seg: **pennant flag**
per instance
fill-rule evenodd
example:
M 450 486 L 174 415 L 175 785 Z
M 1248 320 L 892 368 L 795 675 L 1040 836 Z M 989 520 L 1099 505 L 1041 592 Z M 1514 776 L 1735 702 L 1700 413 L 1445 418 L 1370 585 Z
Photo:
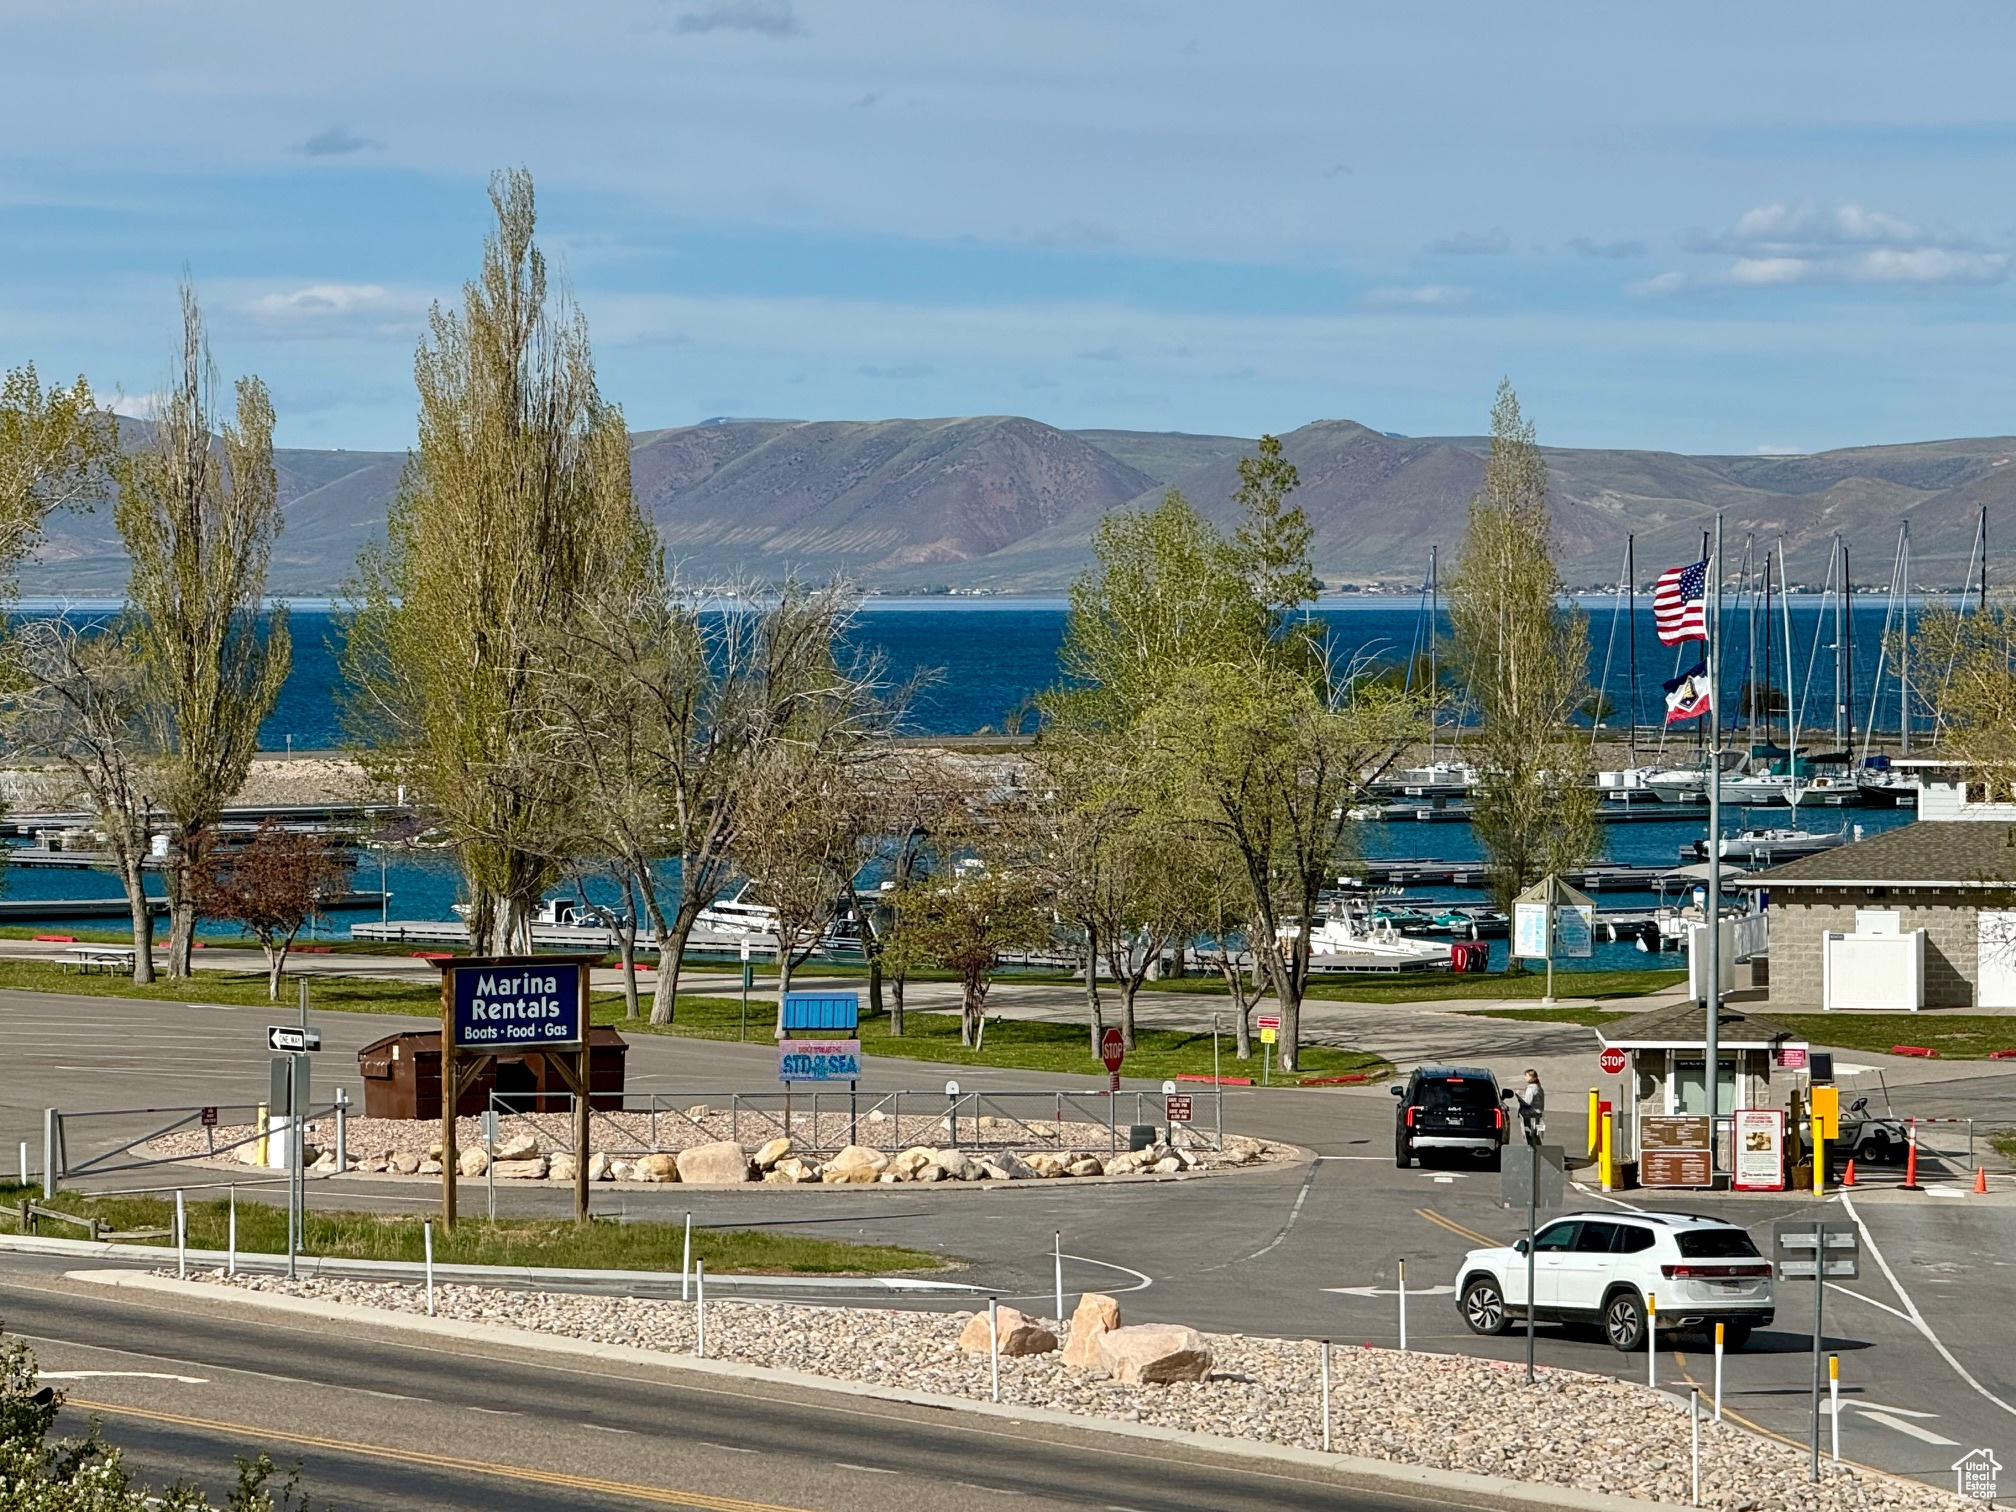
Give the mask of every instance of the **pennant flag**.
M 1705 662 L 1698 662 L 1679 676 L 1663 683 L 1668 711 L 1665 722 L 1669 724 L 1691 720 L 1708 712 L 1712 707 L 1712 695 Z
M 1659 640 L 1666 644 L 1675 644 L 1692 639 L 1706 639 L 1706 628 L 1704 594 L 1708 561 L 1704 559 L 1694 564 L 1668 570 L 1656 580 L 1654 595 L 1655 624 Z

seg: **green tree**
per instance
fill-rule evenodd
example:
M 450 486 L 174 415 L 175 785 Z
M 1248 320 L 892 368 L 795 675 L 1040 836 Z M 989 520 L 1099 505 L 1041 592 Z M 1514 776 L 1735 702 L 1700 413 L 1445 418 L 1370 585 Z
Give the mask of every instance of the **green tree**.
M 1233 496 L 1242 513 L 1234 538 L 1234 553 L 1246 577 L 1254 599 L 1273 612 L 1290 612 L 1318 596 L 1322 588 L 1308 558 L 1314 531 L 1302 510 L 1287 499 L 1299 486 L 1299 472 L 1285 457 L 1279 439 L 1265 434 L 1257 442 L 1257 456 L 1242 458 L 1237 465 L 1240 486 Z
M 1005 953 L 1047 945 L 1054 934 L 1048 887 L 1040 871 L 1027 865 L 1009 863 L 989 866 L 972 859 L 912 883 L 897 902 L 899 925 L 891 941 L 889 953 L 909 967 L 927 963 L 954 973 L 961 985 L 961 1045 L 976 1044 L 987 993 Z
M 489 192 L 496 218 L 477 278 L 465 286 L 460 312 L 434 307 L 414 366 L 419 400 L 418 440 L 390 513 L 386 547 L 363 558 L 347 656 L 352 724 L 375 774 L 407 783 L 451 838 L 465 874 L 472 943 L 480 953 L 530 950 L 530 919 L 546 889 L 585 842 L 577 769 L 563 750 L 568 725 L 547 669 L 562 660 L 597 596 L 626 597 L 650 570 L 653 543 L 632 496 L 627 433 L 621 412 L 599 396 L 585 322 L 567 294 L 549 290 L 545 258 L 535 245 L 535 200 L 530 174 L 515 170 L 494 175 Z
M 190 871 L 230 797 L 241 787 L 257 748 L 259 727 L 272 712 L 292 662 L 286 606 L 264 607 L 271 550 L 283 524 L 273 450 L 274 411 L 266 387 L 254 376 L 237 381 L 233 419 L 220 420 L 216 396 L 217 382 L 194 289 L 185 281 L 181 291 L 182 339 L 174 381 L 154 409 L 146 442 L 120 458 L 114 470 L 120 490 L 114 518 L 128 555 L 127 622 L 148 689 L 155 771 L 152 787 L 167 823 L 170 855 L 165 875 L 172 922 L 168 962 L 170 976 L 188 975 L 195 917 Z
M 1492 414 L 1492 442 L 1481 491 L 1472 503 L 1461 559 L 1448 588 L 1454 657 L 1475 724 L 1468 751 L 1479 774 L 1472 828 L 1490 861 L 1493 897 L 1500 907 L 1546 874 L 1571 869 L 1599 853 L 1599 838 L 1588 742 L 1574 737 L 1570 716 L 1588 700 L 1586 616 L 1563 604 L 1563 586 L 1552 557 L 1546 464 L 1509 381 L 1501 383 Z
M 57 510 L 88 505 L 105 482 L 117 447 L 116 422 L 98 407 L 87 382 L 80 376 L 71 386 L 43 389 L 33 364 L 8 371 L 0 381 L 0 597 L 11 597 L 15 570 L 40 540 L 48 516 Z

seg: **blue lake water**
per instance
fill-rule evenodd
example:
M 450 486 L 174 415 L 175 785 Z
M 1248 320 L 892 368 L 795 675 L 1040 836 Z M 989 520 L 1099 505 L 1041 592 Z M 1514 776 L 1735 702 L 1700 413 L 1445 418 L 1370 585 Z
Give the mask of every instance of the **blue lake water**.
M 963 734 L 1000 729 L 1056 678 L 1066 610 L 1062 600 L 869 601 L 850 634 L 859 647 L 882 655 L 892 684 L 923 679 L 909 709 L 908 726 L 917 734 Z M 334 748 L 345 743 L 337 712 L 341 622 L 327 611 L 299 610 L 294 619 L 294 668 L 261 741 L 268 750 Z M 1590 601 L 1591 674 L 1620 710 L 1636 707 L 1640 724 L 1654 727 L 1663 711 L 1659 681 L 1673 674 L 1676 652 L 1658 645 L 1643 598 L 1638 617 L 1638 680 L 1633 698 L 1629 670 L 1629 625 L 1608 600 Z M 1339 650 L 1401 665 L 1425 645 L 1426 617 L 1416 602 L 1389 598 L 1326 603 L 1316 611 Z M 1813 601 L 1795 601 L 1791 613 L 1793 650 L 1792 700 L 1804 704 L 1807 727 L 1830 723 L 1834 680 L 1832 618 Z M 1466 824 L 1366 824 L 1353 827 L 1352 841 L 1367 858 L 1475 859 L 1480 854 Z M 448 856 L 388 860 L 391 917 L 447 919 L 457 895 L 457 874 Z M 1702 821 L 1698 818 L 1610 826 L 1605 833 L 1607 860 L 1640 864 L 1676 864 L 1682 847 L 1702 836 Z M 1884 624 L 1881 599 L 1855 603 L 1851 617 L 1856 726 L 1868 720 Z M 5 875 L 8 897 L 116 897 L 115 879 L 100 874 L 13 869 Z M 1724 706 L 1731 707 L 1749 669 L 1748 617 L 1734 607 L 1725 615 Z M 1863 810 L 1807 815 L 1809 829 L 1861 823 L 1870 833 L 1910 819 L 1909 811 Z M 1676 958 L 1649 956 L 1629 946 L 1598 944 L 1595 965 L 1671 965 Z M 1783 806 L 1751 813 L 1730 809 L 1726 828 L 1789 822 Z M 1894 732 L 1897 716 L 1895 674 L 1889 674 L 1877 708 L 1878 728 Z M 615 888 L 591 876 L 578 885 L 592 901 L 615 902 Z M 1782 620 L 1774 631 L 1773 682 L 1785 688 Z M 1609 893 L 1598 900 L 1611 907 L 1649 904 L 1650 894 Z M 1692 733 L 1672 736 L 1666 755 L 1691 760 Z M 379 880 L 375 856 L 359 871 L 357 886 L 375 888 Z M 361 915 L 344 913 L 322 927 L 339 935 Z M 1475 901 L 1478 894 L 1433 888 L 1432 896 Z M 1641 760 L 1659 760 L 1656 739 L 1641 750 Z

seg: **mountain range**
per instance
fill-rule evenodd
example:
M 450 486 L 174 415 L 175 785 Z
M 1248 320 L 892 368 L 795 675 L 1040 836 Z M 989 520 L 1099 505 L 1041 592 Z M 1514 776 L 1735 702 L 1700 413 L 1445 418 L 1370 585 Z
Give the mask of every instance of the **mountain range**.
M 1113 509 L 1148 507 L 1173 486 L 1220 522 L 1230 522 L 1238 459 L 1254 449 L 1248 437 L 1059 428 L 1022 416 L 866 421 L 727 420 L 633 434 L 633 485 L 685 574 L 703 579 L 850 576 L 881 591 L 979 589 L 1008 593 L 1057 592 L 1085 568 L 1096 523 Z M 1640 580 L 1695 556 L 1718 511 L 1733 556 L 1748 536 L 1785 543 L 1793 581 L 1821 582 L 1834 534 L 1848 542 L 1856 582 L 1887 582 L 1900 521 L 1911 524 L 1914 584 L 1955 587 L 1966 573 L 1980 509 L 2016 503 L 2016 438 L 1994 437 L 1863 447 L 1799 456 L 1696 456 L 1656 451 L 1546 448 L 1557 558 L 1570 585 L 1615 584 L 1632 534 Z M 1282 434 L 1283 449 L 1302 477 L 1297 499 L 1314 525 L 1314 566 L 1331 585 L 1420 583 L 1433 547 L 1453 562 L 1490 445 L 1486 437 L 1400 437 L 1345 420 L 1324 420 Z M 275 593 L 318 597 L 338 592 L 363 544 L 378 539 L 405 460 L 404 453 L 285 449 L 277 455 L 286 522 L 272 568 Z M 20 580 L 27 594 L 78 597 L 119 592 L 126 569 L 108 507 L 57 516 Z

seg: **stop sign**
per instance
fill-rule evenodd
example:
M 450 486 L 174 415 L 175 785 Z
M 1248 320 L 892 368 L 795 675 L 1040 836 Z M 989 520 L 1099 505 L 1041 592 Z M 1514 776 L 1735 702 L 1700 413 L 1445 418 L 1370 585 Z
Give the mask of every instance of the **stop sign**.
M 1628 1055 L 1624 1049 L 1616 1047 L 1606 1047 L 1599 1056 L 1599 1068 L 1604 1074 L 1615 1075 L 1621 1074 L 1626 1070 L 1628 1063 Z
M 1124 1049 L 1123 1036 L 1118 1028 L 1108 1028 L 1103 1032 L 1100 1048 L 1100 1056 L 1109 1073 L 1118 1074 L 1124 1059 Z

